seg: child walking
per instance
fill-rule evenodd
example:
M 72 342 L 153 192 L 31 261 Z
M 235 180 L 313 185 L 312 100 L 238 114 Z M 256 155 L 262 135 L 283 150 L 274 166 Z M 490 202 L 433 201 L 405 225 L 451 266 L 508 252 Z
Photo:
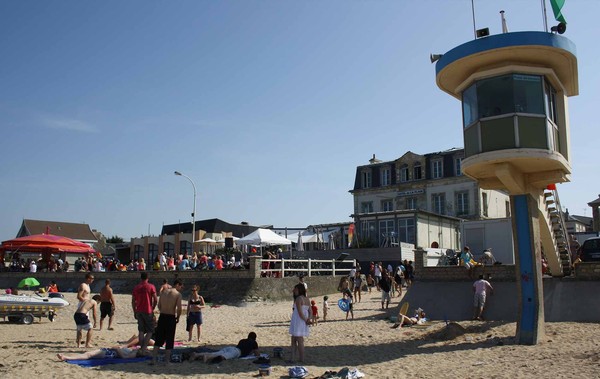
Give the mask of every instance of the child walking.
M 322 307 L 323 315 L 323 321 L 327 321 L 327 316 L 329 308 L 328 300 L 328 296 L 324 296 L 323 301 Z
M 314 325 L 318 325 L 318 321 L 317 321 L 319 317 L 318 314 L 318 308 L 316 304 L 315 300 L 311 300 L 311 320 Z
M 351 289 L 346 289 L 343 294 L 343 298 L 347 300 L 348 302 L 348 309 L 346 312 L 346 320 L 348 320 L 349 313 L 351 316 L 352 320 L 354 319 L 353 310 L 353 296 L 351 291 L 349 290 Z

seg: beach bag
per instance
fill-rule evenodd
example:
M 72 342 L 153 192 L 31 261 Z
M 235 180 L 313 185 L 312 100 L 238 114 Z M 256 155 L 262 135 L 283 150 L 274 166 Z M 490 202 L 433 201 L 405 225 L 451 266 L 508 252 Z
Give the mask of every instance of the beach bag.
M 293 366 L 295 367 L 290 367 L 288 370 L 288 374 L 290 378 L 304 378 L 308 376 L 308 371 L 305 367 L 301 366 Z

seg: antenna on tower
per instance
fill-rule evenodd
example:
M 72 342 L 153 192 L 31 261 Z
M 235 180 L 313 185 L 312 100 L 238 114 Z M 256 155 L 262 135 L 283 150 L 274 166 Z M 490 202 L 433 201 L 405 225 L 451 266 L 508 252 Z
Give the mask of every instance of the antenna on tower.
M 509 32 L 508 29 L 506 22 L 505 15 L 504 17 L 505 11 L 503 10 L 501 10 L 500 13 L 501 16 L 502 30 L 503 33 L 507 33 Z

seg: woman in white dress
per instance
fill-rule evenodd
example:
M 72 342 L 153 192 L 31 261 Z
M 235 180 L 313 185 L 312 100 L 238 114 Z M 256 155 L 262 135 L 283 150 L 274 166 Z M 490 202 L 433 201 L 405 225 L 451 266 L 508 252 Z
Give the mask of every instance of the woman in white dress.
M 309 333 L 310 318 L 309 314 L 310 310 L 310 301 L 306 296 L 306 288 L 301 282 L 293 288 L 294 302 L 293 310 L 289 332 L 291 336 L 291 360 L 295 361 L 297 356 L 298 361 L 303 362 L 304 360 L 304 337 L 308 337 Z

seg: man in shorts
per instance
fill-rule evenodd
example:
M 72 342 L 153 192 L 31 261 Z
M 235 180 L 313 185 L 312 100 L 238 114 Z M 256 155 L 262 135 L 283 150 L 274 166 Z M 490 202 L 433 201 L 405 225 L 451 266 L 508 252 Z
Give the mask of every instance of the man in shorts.
M 390 292 L 391 290 L 391 280 L 387 273 L 387 271 L 382 271 L 382 276 L 379 285 L 381 292 L 381 303 L 382 309 L 387 309 L 389 308 L 389 304 L 391 300 Z
M 473 307 L 474 305 L 474 313 L 473 320 L 483 320 L 482 316 L 484 309 L 486 301 L 486 297 L 488 290 L 492 296 L 494 289 L 489 282 L 485 280 L 483 275 L 479 275 L 479 279 L 473 284 L 474 298 Z
M 172 288 L 163 291 L 158 301 L 158 307 L 160 315 L 156 329 L 156 335 L 152 358 L 152 364 L 156 364 L 159 349 L 165 344 L 165 364 L 170 363 L 172 350 L 174 346 L 176 327 L 182 313 L 182 296 L 180 292 L 184 286 L 180 279 L 176 279 Z
M 87 299 L 79 303 L 78 307 L 74 315 L 74 320 L 77 328 L 76 341 L 77 347 L 80 347 L 83 335 L 83 331 L 87 331 L 85 345 L 86 348 L 91 347 L 92 331 L 96 326 L 97 322 L 97 305 L 100 300 L 100 295 L 94 295 L 91 300 Z M 92 311 L 93 319 L 93 325 L 89 319 L 89 312 Z
M 111 280 L 106 278 L 105 282 L 105 286 L 101 289 L 100 294 L 100 323 L 99 330 L 102 330 L 103 326 L 103 321 L 107 316 L 109 317 L 108 330 L 113 330 L 112 326 L 114 315 L 114 311 L 116 310 L 116 306 L 113 294 L 113 290 L 110 286 Z
M 155 286 L 148 282 L 148 276 L 147 272 L 141 272 L 141 281 L 134 289 L 132 295 L 132 305 L 134 316 L 138 323 L 140 350 L 142 354 L 148 354 L 148 343 L 154 331 L 153 312 L 157 304 L 157 295 Z

